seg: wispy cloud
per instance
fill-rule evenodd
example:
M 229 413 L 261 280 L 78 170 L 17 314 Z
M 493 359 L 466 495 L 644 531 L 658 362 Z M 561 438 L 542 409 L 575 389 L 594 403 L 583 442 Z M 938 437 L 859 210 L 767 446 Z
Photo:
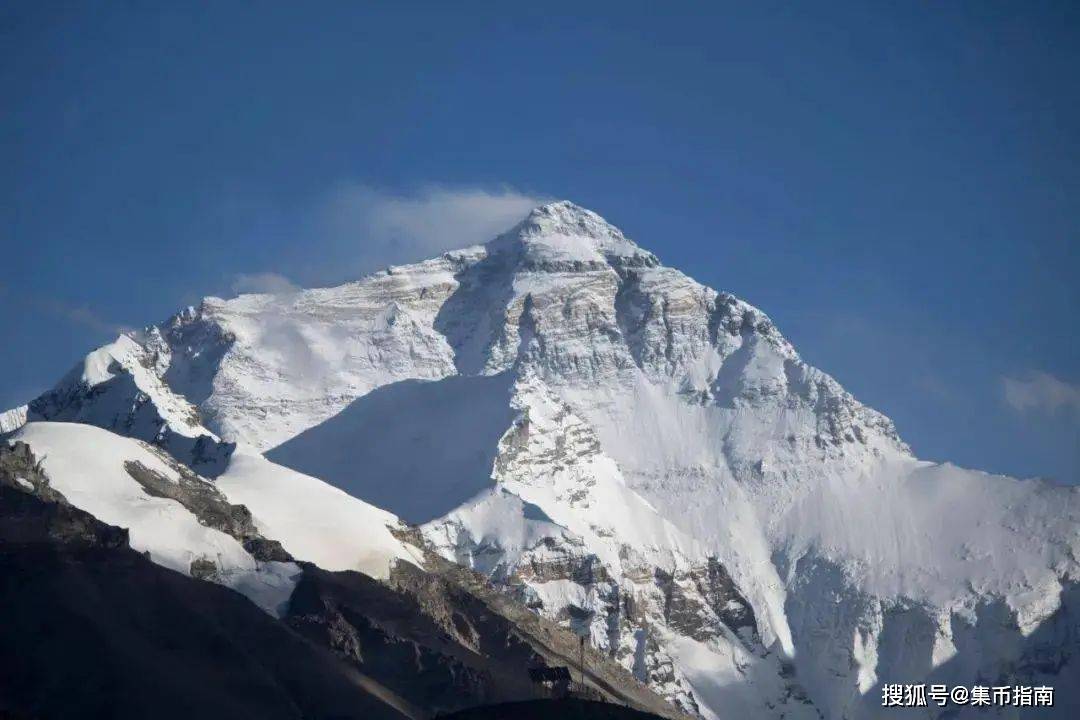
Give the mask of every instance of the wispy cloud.
M 262 236 L 268 255 L 258 259 L 265 273 L 241 268 L 243 274 L 229 276 L 222 290 L 282 294 L 295 291 L 294 283 L 307 287 L 336 284 L 368 275 L 388 266 L 420 261 L 451 250 L 487 242 L 523 219 L 531 209 L 550 201 L 549 197 L 505 187 L 425 185 L 410 191 L 395 191 L 359 182 L 339 182 L 308 198 L 288 206 L 254 202 L 245 197 L 227 203 L 229 213 L 240 213 L 231 220 L 238 228 L 236 236 Z
M 336 187 L 318 202 L 312 213 L 310 233 L 340 251 L 347 248 L 354 266 L 369 272 L 390 264 L 421 260 L 449 250 L 485 242 L 523 219 L 529 210 L 549 199 L 507 188 L 492 190 L 472 187 L 454 188 L 443 186 L 429 186 L 412 193 L 392 193 L 364 184 L 346 183 Z
M 1080 413 L 1080 385 L 1067 382 L 1048 373 L 1036 371 L 1019 378 L 1003 377 L 1002 384 L 1004 399 L 1007 404 L 1019 413 L 1039 412 L 1052 414 L 1062 410 Z
M 232 289 L 235 294 L 254 293 L 277 295 L 291 295 L 300 289 L 287 278 L 281 274 L 268 272 L 260 273 L 243 273 L 236 275 L 232 283 Z

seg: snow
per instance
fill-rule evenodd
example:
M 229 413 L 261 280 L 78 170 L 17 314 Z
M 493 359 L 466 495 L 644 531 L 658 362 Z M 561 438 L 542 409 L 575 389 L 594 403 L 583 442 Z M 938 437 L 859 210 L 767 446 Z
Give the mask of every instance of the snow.
M 300 571 L 294 563 L 258 562 L 231 536 L 203 525 L 176 500 L 150 496 L 125 470 L 124 462 L 133 461 L 176 481 L 178 474 L 151 451 L 138 442 L 92 426 L 68 423 L 31 422 L 20 429 L 12 438 L 28 443 L 54 487 L 72 504 L 106 523 L 127 528 L 131 547 L 140 552 L 148 552 L 152 562 L 190 576 L 191 562 L 202 557 L 212 560 L 218 567 L 222 583 L 239 591 L 272 615 L 281 611 L 291 594 Z
M 200 409 L 207 426 L 227 439 L 265 451 L 334 416 L 355 399 L 380 386 L 404 379 L 438 379 L 454 372 L 452 353 L 444 338 L 431 327 L 439 307 L 454 286 L 450 260 L 433 261 L 426 272 L 403 271 L 383 274 L 338 288 L 301 291 L 290 296 L 246 295 L 227 301 L 209 297 L 184 327 L 215 327 L 229 341 L 209 366 L 182 348 L 174 352 L 185 362 L 199 367 L 198 375 L 210 377 Z
M 511 406 L 519 411 L 518 419 L 501 439 L 500 465 L 490 477 L 497 485 L 474 501 L 429 524 L 428 530 L 435 535 L 444 534 L 447 522 L 463 529 L 478 545 L 497 544 L 509 565 L 519 561 L 524 551 L 535 549 L 541 537 L 560 537 L 583 541 L 613 570 L 622 568 L 621 546 L 627 545 L 666 558 L 694 543 L 657 515 L 655 509 L 627 488 L 615 463 L 597 450 L 596 441 L 585 424 L 532 376 L 516 383 Z
M 68 377 L 68 383 L 77 378 L 84 386 L 93 387 L 126 376 L 130 377 L 136 389 L 148 397 L 160 416 L 172 431 L 185 437 L 194 438 L 208 432 L 191 420 L 198 415 L 187 400 L 173 392 L 148 365 L 146 348 L 129 335 L 118 336 L 115 341 L 88 354 L 80 365 L 76 367 Z M 117 403 L 129 402 L 128 396 L 117 396 Z M 112 408 L 98 406 L 97 412 L 104 414 Z M 92 418 L 79 417 L 79 421 L 95 423 Z
M 703 643 L 681 636 L 672 636 L 669 640 L 672 654 L 681 672 L 686 678 L 699 704 L 703 717 L 709 720 L 719 720 L 732 717 L 756 717 L 760 710 L 759 704 L 750 696 L 757 688 L 747 692 L 746 679 L 740 671 L 740 665 L 751 663 L 736 647 L 729 647 L 725 653 L 720 654 Z
M 546 516 L 543 510 L 522 500 L 519 496 L 500 487 L 483 494 L 457 509 L 445 519 L 426 528 L 426 532 L 437 548 L 453 548 L 450 558 L 470 568 L 489 575 L 500 574 L 529 551 L 541 546 L 545 539 L 565 539 L 574 535 Z M 491 553 L 483 550 L 497 547 L 501 552 Z M 462 536 L 467 536 L 469 542 L 461 543 Z
M 568 606 L 583 608 L 589 607 L 591 603 L 588 590 L 579 583 L 569 579 L 561 579 L 544 582 L 532 583 L 528 586 L 529 598 L 540 600 L 544 607 L 564 608 Z
M 557 201 L 539 207 L 532 211 L 520 225 L 510 231 L 508 235 L 525 244 L 528 253 L 536 260 L 602 261 L 605 256 L 652 256 L 624 236 L 622 232 L 593 212 L 567 201 Z
M 830 477 L 797 502 L 778 529 L 797 555 L 813 544 L 824 557 L 845 561 L 863 589 L 882 598 L 911 597 L 943 606 L 973 591 L 980 595 L 1003 596 L 1019 610 L 1028 604 L 1030 588 L 1054 588 L 1059 569 L 1067 567 L 1080 551 L 1080 488 L 1064 488 L 1036 480 L 1024 481 L 965 470 L 951 465 L 908 462 L 883 464 L 870 473 L 849 477 Z
M 397 515 L 409 523 L 419 524 L 443 515 L 492 485 L 489 477 L 498 440 L 514 416 L 508 405 L 511 379 L 506 373 L 487 377 L 455 376 L 438 380 L 406 380 L 387 384 L 357 399 L 338 414 L 266 453 L 273 462 L 318 477 Z
M 250 449 L 241 448 L 234 454 L 228 470 L 214 482 L 232 503 L 243 504 L 251 511 L 261 533 L 282 543 L 283 547 L 297 559 L 312 562 L 328 570 L 357 570 L 376 578 L 386 578 L 393 563 L 399 560 L 422 566 L 422 557 L 418 550 L 394 537 L 389 528 L 403 529 L 399 519 L 317 479 L 272 463 Z

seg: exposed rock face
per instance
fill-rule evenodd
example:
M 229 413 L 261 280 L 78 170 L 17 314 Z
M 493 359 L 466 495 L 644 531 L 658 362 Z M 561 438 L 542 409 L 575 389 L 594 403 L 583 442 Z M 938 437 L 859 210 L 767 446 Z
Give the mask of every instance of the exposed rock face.
M 128 461 L 123 464 L 128 474 L 140 484 L 149 495 L 176 500 L 197 517 L 202 524 L 221 531 L 237 539 L 256 560 L 264 561 L 290 562 L 294 559 L 284 550 L 279 542 L 263 537 L 256 528 L 251 513 L 245 506 L 230 504 L 221 492 L 209 482 L 197 476 L 186 468 L 173 461 L 172 466 L 179 476 L 177 480 L 170 479 L 136 461 Z
M 0 485 L 31 493 L 48 502 L 66 502 L 61 493 L 52 488 L 47 477 L 28 444 L 21 442 L 8 443 L 0 440 Z
M 410 592 L 389 587 L 357 573 L 325 573 L 309 566 L 294 595 L 287 622 L 305 636 L 332 649 L 366 675 L 378 679 L 386 687 L 429 715 L 487 703 L 541 696 L 540 689 L 530 684 L 526 668 L 546 663 L 503 617 L 486 609 L 469 596 Z M 435 582 L 421 571 L 413 571 L 426 583 Z
M 0 412 L 0 436 L 13 432 L 26 423 L 27 419 L 28 405 L 21 406 Z
M 485 575 L 471 571 L 436 556 L 427 556 L 425 572 L 405 562 L 396 566 L 389 582 L 396 590 L 414 598 L 422 609 L 421 614 L 432 618 L 443 632 L 502 667 L 516 673 L 523 659 L 527 666 L 544 665 L 570 667 L 576 682 L 584 675 L 584 682 L 596 698 L 674 718 L 685 717 L 638 680 L 621 665 L 589 646 L 582 648 L 578 635 L 534 612 L 491 583 Z M 584 669 L 579 661 L 583 651 Z
M 552 203 L 493 241 L 335 288 L 203 302 L 166 323 L 92 353 L 78 371 L 78 390 L 30 405 L 38 415 L 93 423 L 156 442 L 187 464 L 215 463 L 183 445 L 242 443 L 295 470 L 317 476 L 420 526 L 424 542 L 442 556 L 482 573 L 537 612 L 588 637 L 591 645 L 682 707 L 706 717 L 874 717 L 881 684 L 941 677 L 969 686 L 981 678 L 1019 678 L 1036 666 L 1059 685 L 1077 676 L 1075 585 L 1080 555 L 1080 494 L 1077 490 L 917 461 L 887 418 L 857 401 L 830 376 L 806 364 L 763 312 L 728 294 L 714 291 L 667 267 L 597 215 L 568 203 Z M 1021 639 L 1038 636 L 1037 651 Z

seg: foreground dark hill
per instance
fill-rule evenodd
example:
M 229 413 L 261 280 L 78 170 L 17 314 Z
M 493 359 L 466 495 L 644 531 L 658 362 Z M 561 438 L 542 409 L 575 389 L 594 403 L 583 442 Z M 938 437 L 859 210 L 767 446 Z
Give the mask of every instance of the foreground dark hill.
M 473 708 L 441 717 L 441 720 L 545 720 L 556 717 L 560 720 L 650 720 L 660 717 L 623 706 L 571 698 L 561 699 L 525 701 Z

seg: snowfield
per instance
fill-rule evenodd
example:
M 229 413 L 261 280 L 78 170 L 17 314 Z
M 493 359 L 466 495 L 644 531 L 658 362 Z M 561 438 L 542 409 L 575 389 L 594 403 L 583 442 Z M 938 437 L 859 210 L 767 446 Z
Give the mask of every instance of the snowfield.
M 482 572 L 537 611 L 578 631 L 676 705 L 701 717 L 878 718 L 882 683 L 1057 685 L 1056 713 L 1080 712 L 1080 653 L 1080 489 L 918 461 L 884 415 L 861 404 L 828 375 L 807 365 L 764 313 L 736 297 L 704 287 L 642 249 L 597 215 L 565 201 L 536 208 L 522 223 L 489 242 L 333 288 L 206 301 L 93 353 L 51 392 L 1 417 L 2 427 L 31 444 L 68 500 L 111 523 L 131 528 L 133 544 L 182 572 L 197 553 L 220 553 L 226 567 L 287 597 L 288 584 L 167 502 L 148 497 L 124 476 L 123 459 L 156 460 L 144 446 L 79 422 L 152 443 L 212 480 L 226 497 L 249 508 L 260 531 L 297 557 L 332 569 L 358 569 L 381 578 L 392 561 L 418 562 L 419 552 L 389 532 L 409 522 L 436 553 Z M 979 711 L 979 717 L 1015 717 L 1001 708 Z
M 266 611 L 276 615 L 290 597 L 300 570 L 293 562 L 258 562 L 230 535 L 201 524 L 196 516 L 175 500 L 152 496 L 125 470 L 124 463 L 135 461 L 177 483 L 179 474 L 155 453 L 138 442 L 92 426 L 69 423 L 34 422 L 23 426 L 12 439 L 28 443 L 54 487 L 73 505 L 90 513 L 104 522 L 128 529 L 131 548 L 148 554 L 153 562 L 190 576 L 192 562 L 207 558 L 217 566 L 221 583 L 241 592 Z
M 391 564 L 400 560 L 423 566 L 421 551 L 397 539 L 390 530 L 405 527 L 396 516 L 365 503 L 322 481 L 275 464 L 252 452 L 239 451 L 233 455 L 228 470 L 213 482 L 231 502 L 245 505 L 253 514 L 260 531 L 267 537 L 279 540 L 294 557 L 314 563 L 327 570 L 355 570 L 380 579 L 388 577 Z

